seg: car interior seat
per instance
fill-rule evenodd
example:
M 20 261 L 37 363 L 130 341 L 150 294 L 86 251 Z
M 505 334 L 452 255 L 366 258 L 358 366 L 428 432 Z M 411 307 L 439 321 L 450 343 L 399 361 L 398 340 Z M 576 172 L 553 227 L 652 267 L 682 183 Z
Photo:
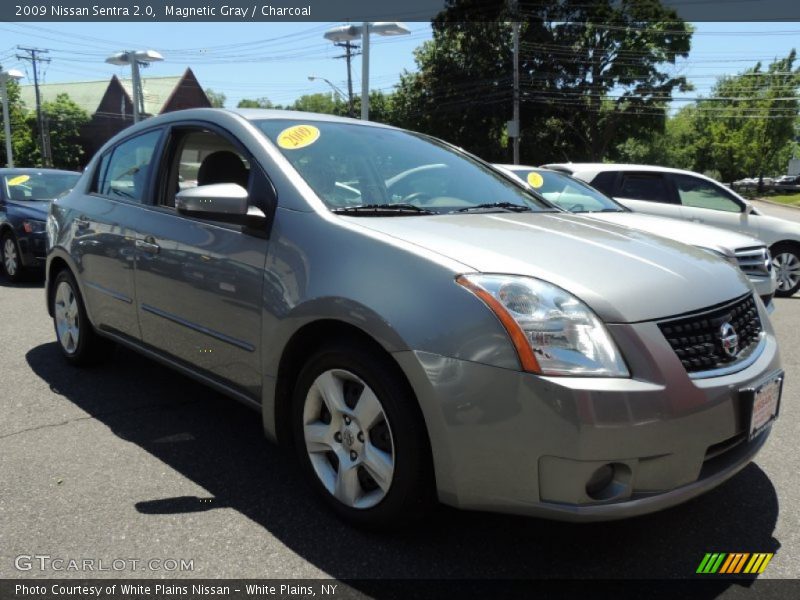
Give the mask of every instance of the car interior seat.
M 234 183 L 246 188 L 248 188 L 249 172 L 242 159 L 236 153 L 226 150 L 213 152 L 204 158 L 199 168 L 197 176 L 197 182 L 198 186 L 222 183 Z

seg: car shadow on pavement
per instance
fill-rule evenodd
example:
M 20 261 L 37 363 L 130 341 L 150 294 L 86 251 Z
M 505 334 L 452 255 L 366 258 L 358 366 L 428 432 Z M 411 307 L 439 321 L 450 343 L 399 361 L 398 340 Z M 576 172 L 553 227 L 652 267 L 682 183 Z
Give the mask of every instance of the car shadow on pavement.
M 45 283 L 44 276 L 37 273 L 29 274 L 25 273 L 22 277 L 22 280 L 18 282 L 12 282 L 4 275 L 0 274 L 0 287 L 21 288 L 43 288 Z
M 102 367 L 79 371 L 65 364 L 54 342 L 31 349 L 26 356 L 29 366 L 57 392 L 111 429 L 119 438 L 134 443 L 209 492 L 211 497 L 140 498 L 135 507 L 140 513 L 155 515 L 193 513 L 224 507 L 235 509 L 268 531 L 298 555 L 337 579 L 542 578 L 644 578 L 692 578 L 705 552 L 776 552 L 780 546 L 773 536 L 779 509 L 775 488 L 763 471 L 753 463 L 731 480 L 702 497 L 661 513 L 625 521 L 583 524 L 574 524 L 511 516 L 460 511 L 442 507 L 433 516 L 415 526 L 384 534 L 366 533 L 343 525 L 314 498 L 301 480 L 290 454 L 265 440 L 259 414 L 187 378 L 125 349 L 118 349 L 115 357 Z M 718 580 L 707 592 L 711 598 L 731 585 L 749 585 L 750 580 Z M 364 584 L 369 594 L 381 596 L 378 581 Z

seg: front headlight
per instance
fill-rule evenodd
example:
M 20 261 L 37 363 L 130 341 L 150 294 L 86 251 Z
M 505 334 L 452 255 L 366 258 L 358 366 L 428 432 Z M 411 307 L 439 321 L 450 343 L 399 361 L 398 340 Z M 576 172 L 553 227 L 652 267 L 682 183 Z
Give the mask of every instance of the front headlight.
M 29 234 L 34 233 L 40 233 L 45 231 L 45 221 L 34 220 L 30 219 L 31 220 L 22 220 L 22 228 L 24 232 Z
M 563 289 L 537 279 L 521 276 L 469 274 L 459 276 L 456 281 L 480 298 L 497 316 L 508 332 L 517 350 L 524 370 L 549 375 L 629 377 L 629 372 L 621 355 L 605 326 L 585 304 Z

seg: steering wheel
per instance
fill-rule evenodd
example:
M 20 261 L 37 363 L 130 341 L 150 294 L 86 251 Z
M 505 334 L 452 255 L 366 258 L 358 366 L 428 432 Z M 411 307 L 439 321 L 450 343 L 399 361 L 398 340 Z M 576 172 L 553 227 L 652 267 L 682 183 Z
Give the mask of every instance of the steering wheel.
M 585 211 L 585 208 L 583 204 L 577 203 L 566 209 L 570 212 L 581 212 Z
M 417 201 L 420 205 L 424 205 L 433 199 L 431 195 L 427 193 L 423 192 L 414 192 L 402 198 L 401 202 L 411 204 Z

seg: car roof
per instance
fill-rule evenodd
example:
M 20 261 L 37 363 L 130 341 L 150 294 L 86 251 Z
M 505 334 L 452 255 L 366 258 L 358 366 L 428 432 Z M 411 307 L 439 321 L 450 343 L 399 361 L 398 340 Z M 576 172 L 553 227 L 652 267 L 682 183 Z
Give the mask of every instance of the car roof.
M 610 171 L 627 171 L 666 172 L 697 175 L 701 175 L 691 171 L 655 165 L 634 164 L 626 163 L 577 163 L 569 162 L 567 163 L 550 163 L 541 166 L 547 168 L 567 171 L 572 173 L 579 172 L 584 173 L 589 172 L 594 173 L 598 173 Z

